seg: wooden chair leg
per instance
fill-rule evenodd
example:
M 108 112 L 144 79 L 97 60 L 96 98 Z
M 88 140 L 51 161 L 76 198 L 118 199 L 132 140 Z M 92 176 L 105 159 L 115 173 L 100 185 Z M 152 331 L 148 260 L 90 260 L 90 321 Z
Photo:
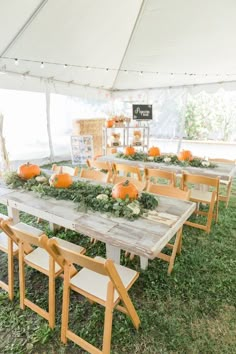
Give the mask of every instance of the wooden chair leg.
M 181 254 L 182 246 L 182 242 L 183 232 L 182 234 L 183 230 L 183 226 L 181 229 L 181 233 L 178 246 L 177 250 L 177 254 L 180 255 Z
M 179 247 L 179 245 L 181 238 L 182 232 L 182 228 L 179 230 L 178 230 L 173 248 L 172 253 L 170 257 L 168 269 L 168 275 L 170 275 L 173 269 L 175 259 L 178 247 Z
M 69 282 L 70 278 L 69 271 L 69 266 L 67 266 L 66 268 L 65 266 L 64 277 L 63 297 L 62 311 L 61 334 L 61 340 L 65 345 L 67 342 L 67 334 L 69 317 L 69 313 L 70 293 L 70 289 Z
M 110 354 L 111 340 L 112 329 L 113 311 L 113 304 L 114 288 L 112 282 L 109 282 L 108 287 L 107 294 L 107 298 L 105 312 L 104 330 L 103 339 L 103 348 L 102 353 L 106 354 Z
M 19 245 L 19 278 L 20 296 L 20 308 L 24 310 L 25 308 L 25 277 L 24 260 L 24 246 L 22 242 L 20 242 Z
M 52 330 L 55 326 L 55 262 L 52 257 L 50 257 L 49 274 L 49 306 L 48 304 L 49 310 L 49 326 Z
M 8 236 L 8 295 L 10 300 L 13 300 L 14 294 L 14 271 L 13 254 L 13 242 Z

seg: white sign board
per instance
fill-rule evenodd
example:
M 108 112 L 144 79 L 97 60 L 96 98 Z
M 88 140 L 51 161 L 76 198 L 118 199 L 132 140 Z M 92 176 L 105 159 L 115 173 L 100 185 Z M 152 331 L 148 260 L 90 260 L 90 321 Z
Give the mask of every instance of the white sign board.
M 86 164 L 86 160 L 88 159 L 92 159 L 94 154 L 93 143 L 93 136 L 91 135 L 79 135 L 75 136 L 71 136 L 71 145 L 72 163 L 73 165 L 80 164 Z

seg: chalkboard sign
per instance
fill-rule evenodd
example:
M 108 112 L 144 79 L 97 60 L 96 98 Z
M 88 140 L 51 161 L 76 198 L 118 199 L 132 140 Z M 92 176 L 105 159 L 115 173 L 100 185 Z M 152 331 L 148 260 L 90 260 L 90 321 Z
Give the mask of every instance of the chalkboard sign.
M 138 105 L 134 104 L 133 107 L 133 119 L 136 120 L 152 120 L 152 105 L 146 105 L 142 104 Z

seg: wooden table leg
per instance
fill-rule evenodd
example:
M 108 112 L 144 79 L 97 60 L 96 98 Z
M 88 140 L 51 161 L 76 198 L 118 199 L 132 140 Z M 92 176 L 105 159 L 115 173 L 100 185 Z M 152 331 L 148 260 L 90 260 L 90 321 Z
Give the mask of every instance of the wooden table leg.
M 19 214 L 19 210 L 16 209 L 9 206 L 7 207 L 8 215 L 8 216 L 12 218 L 13 220 L 13 224 L 15 224 L 19 222 L 20 221 Z
M 113 260 L 116 264 L 120 264 L 120 249 L 117 247 L 107 244 L 106 245 L 106 257 Z
M 140 256 L 140 263 L 141 269 L 146 270 L 148 267 L 148 258 Z

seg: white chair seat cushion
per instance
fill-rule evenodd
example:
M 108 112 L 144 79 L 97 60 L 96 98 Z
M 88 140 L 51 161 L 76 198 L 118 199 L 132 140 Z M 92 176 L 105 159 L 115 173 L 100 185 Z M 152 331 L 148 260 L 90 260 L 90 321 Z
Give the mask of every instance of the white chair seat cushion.
M 220 184 L 226 185 L 226 186 L 232 181 L 228 180 L 220 180 Z
M 16 228 L 19 229 L 19 230 L 28 234 L 31 234 L 35 236 L 40 236 L 45 233 L 41 230 L 27 224 L 21 222 L 19 223 L 18 223 L 12 226 L 18 227 Z
M 213 193 L 208 191 L 204 191 L 192 189 L 191 190 L 190 200 L 195 201 L 200 201 L 204 203 L 204 202 L 209 203 L 211 202 L 212 194 Z
M 72 250 L 74 252 L 79 253 L 83 253 L 85 252 L 85 248 L 70 242 L 56 237 L 53 237 L 53 239 L 55 239 L 60 246 L 66 249 Z
M 47 271 L 49 271 L 49 254 L 43 249 L 39 247 L 38 247 L 29 254 L 25 256 L 25 260 L 27 263 L 27 261 Z M 55 265 L 55 272 L 57 273 L 61 268 L 56 262 Z
M 0 235 L 0 249 L 1 249 L 6 252 L 8 251 L 8 236 L 3 232 L 1 232 Z M 13 242 L 13 252 L 14 252 L 18 250 L 18 246 Z
M 108 276 L 101 275 L 86 268 L 81 269 L 75 276 L 71 278 L 70 284 L 106 302 L 107 292 L 107 286 L 110 279 Z M 125 288 L 128 288 L 130 284 L 137 275 L 137 272 L 133 270 L 120 265 L 115 264 L 115 266 L 123 283 Z M 114 293 L 114 303 L 118 298 L 119 296 L 116 290 Z M 104 262 L 107 260 L 98 256 L 94 259 Z

